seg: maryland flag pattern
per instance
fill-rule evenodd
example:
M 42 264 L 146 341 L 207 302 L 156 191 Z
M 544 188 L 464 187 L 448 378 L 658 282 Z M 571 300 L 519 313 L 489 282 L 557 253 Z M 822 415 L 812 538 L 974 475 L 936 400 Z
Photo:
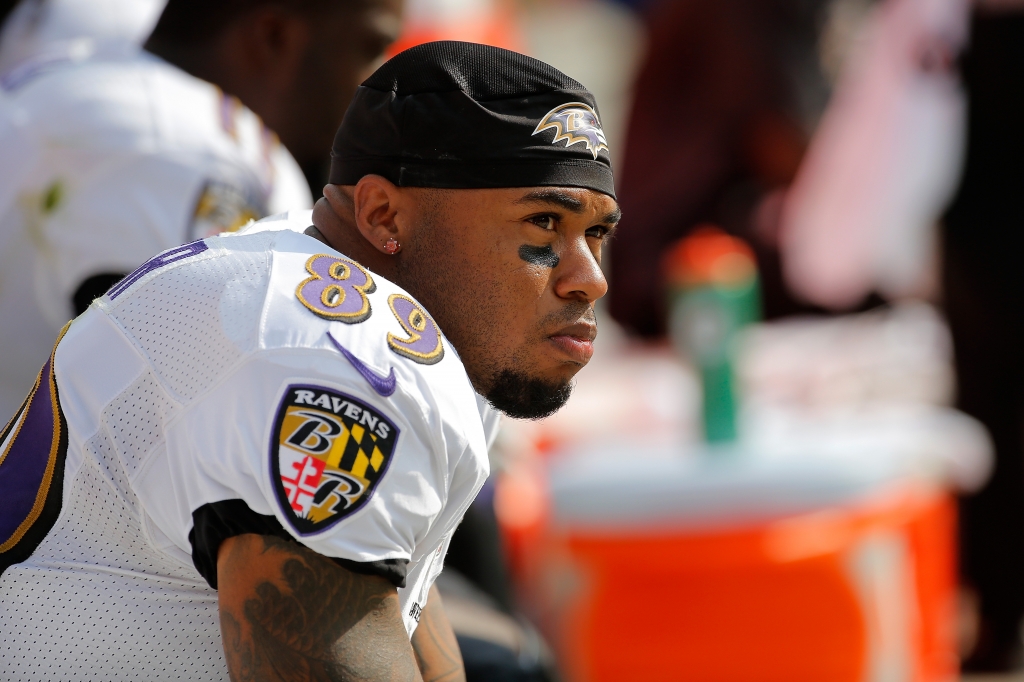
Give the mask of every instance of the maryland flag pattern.
M 352 397 L 331 389 L 308 385 L 291 385 L 287 390 L 276 415 L 271 445 L 271 474 L 278 501 L 285 515 L 299 534 L 306 535 L 323 531 L 356 511 L 366 503 L 390 464 L 399 433 L 394 423 L 375 409 Z

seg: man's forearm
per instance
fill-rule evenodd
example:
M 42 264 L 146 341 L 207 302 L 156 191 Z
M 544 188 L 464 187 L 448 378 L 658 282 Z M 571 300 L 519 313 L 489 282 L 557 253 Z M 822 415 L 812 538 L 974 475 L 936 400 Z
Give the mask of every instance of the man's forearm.
M 440 595 L 436 587 L 432 587 L 425 607 L 422 612 L 418 626 L 412 637 L 412 645 L 424 682 L 465 682 L 465 670 L 460 650 L 454 633 L 444 611 Z
M 422 679 L 401 618 L 396 589 L 380 577 L 354 574 L 299 544 L 268 536 L 244 535 L 225 540 L 218 555 L 218 581 L 222 639 L 232 681 L 339 681 L 356 679 L 377 682 L 418 682 Z

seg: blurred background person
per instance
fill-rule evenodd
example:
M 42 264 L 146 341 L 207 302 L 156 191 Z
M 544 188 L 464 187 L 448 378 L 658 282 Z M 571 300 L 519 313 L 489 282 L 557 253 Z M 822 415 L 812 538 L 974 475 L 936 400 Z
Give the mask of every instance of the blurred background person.
M 891 300 L 909 297 L 941 298 L 953 339 L 958 408 L 982 421 L 994 440 L 995 466 L 987 485 L 960 502 L 960 552 L 962 580 L 976 592 L 979 621 L 976 642 L 963 667 L 968 671 L 1000 672 L 1022 668 L 1021 620 L 1024 613 L 1024 367 L 1019 349 L 1024 345 L 1024 302 L 1018 257 L 1022 251 L 1021 154 L 1024 145 L 1019 120 L 1024 111 L 1024 2 L 977 2 L 968 22 L 970 5 L 967 1 L 889 0 L 873 12 L 860 53 L 851 59 L 785 205 L 781 238 L 788 282 L 801 298 L 834 309 L 849 309 L 876 292 Z
M 780 237 L 788 283 L 799 298 L 835 310 L 850 310 L 876 292 L 888 299 L 935 296 L 934 227 L 957 185 L 963 157 L 966 100 L 955 63 L 968 35 L 968 0 L 887 0 L 870 9 L 856 45 L 846 59 L 833 96 L 784 204 Z
M 325 183 L 331 143 L 356 88 L 383 60 L 385 51 L 400 34 L 403 0 L 301 0 L 295 3 L 254 0 L 227 0 L 212 4 L 203 0 L 171 0 L 145 45 L 145 49 L 196 77 L 216 85 L 254 111 L 276 135 L 299 164 L 315 196 L 319 196 Z
M 665 334 L 664 291 L 657 263 L 669 245 L 701 223 L 712 223 L 747 239 L 755 249 L 764 281 L 765 313 L 770 318 L 802 309 L 788 294 L 780 279 L 772 240 L 775 190 L 785 187 L 794 177 L 809 136 L 828 95 L 827 83 L 818 66 L 817 47 L 819 20 L 825 2 L 801 0 L 651 0 L 645 9 L 648 49 L 635 85 L 619 185 L 624 220 L 610 251 L 610 314 L 630 331 L 647 337 Z
M 943 222 L 942 281 L 945 310 L 953 334 L 958 387 L 958 407 L 986 424 L 995 442 L 996 464 L 990 483 L 977 495 L 962 500 L 962 563 L 965 579 L 977 590 L 980 601 L 981 627 L 979 641 L 965 669 L 981 671 L 1019 670 L 1024 664 L 1021 641 L 1021 620 L 1024 610 L 1024 462 L 1024 282 L 1019 256 L 1024 252 L 1024 127 L 1024 2 L 978 2 L 972 20 L 969 47 L 961 66 L 968 95 L 967 147 L 962 179 Z
M 245 224 L 268 213 L 311 207 L 310 191 L 296 160 L 315 166 L 327 157 L 333 136 L 356 87 L 399 33 L 400 0 L 282 3 L 271 0 L 221 1 L 171 0 L 141 52 L 122 43 L 95 43 L 85 50 L 66 52 L 58 59 L 46 54 L 20 62 L 3 80 L 1 148 L 17 152 L 2 155 L 5 203 L 0 206 L 0 314 L 18 324 L 3 325 L 0 334 L 0 413 L 14 414 L 60 328 L 119 278 L 162 249 Z

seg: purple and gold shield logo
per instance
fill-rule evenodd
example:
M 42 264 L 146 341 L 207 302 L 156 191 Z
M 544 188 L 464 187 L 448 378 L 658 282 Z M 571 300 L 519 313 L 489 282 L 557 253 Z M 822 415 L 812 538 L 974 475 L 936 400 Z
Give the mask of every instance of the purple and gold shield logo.
M 571 102 L 559 106 L 548 112 L 537 125 L 532 135 L 536 135 L 545 130 L 552 129 L 556 132 L 552 144 L 565 140 L 567 148 L 576 144 L 583 143 L 596 160 L 600 151 L 608 151 L 607 141 L 595 110 L 586 104 L 579 102 Z
M 398 427 L 382 413 L 364 402 L 330 388 L 312 385 L 291 385 L 287 389 L 275 419 L 270 451 L 270 467 L 271 479 L 283 514 L 301 536 L 325 530 L 360 509 L 367 503 L 391 462 L 399 433 Z

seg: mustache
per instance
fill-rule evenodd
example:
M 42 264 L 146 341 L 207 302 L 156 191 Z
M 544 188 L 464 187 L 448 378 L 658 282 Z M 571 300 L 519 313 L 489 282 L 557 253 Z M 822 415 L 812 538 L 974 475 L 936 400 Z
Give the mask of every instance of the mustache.
M 593 304 L 581 301 L 575 301 L 567 304 L 559 310 L 549 314 L 542 318 L 540 325 L 543 329 L 552 329 L 582 322 L 593 325 L 597 324 L 596 313 Z

